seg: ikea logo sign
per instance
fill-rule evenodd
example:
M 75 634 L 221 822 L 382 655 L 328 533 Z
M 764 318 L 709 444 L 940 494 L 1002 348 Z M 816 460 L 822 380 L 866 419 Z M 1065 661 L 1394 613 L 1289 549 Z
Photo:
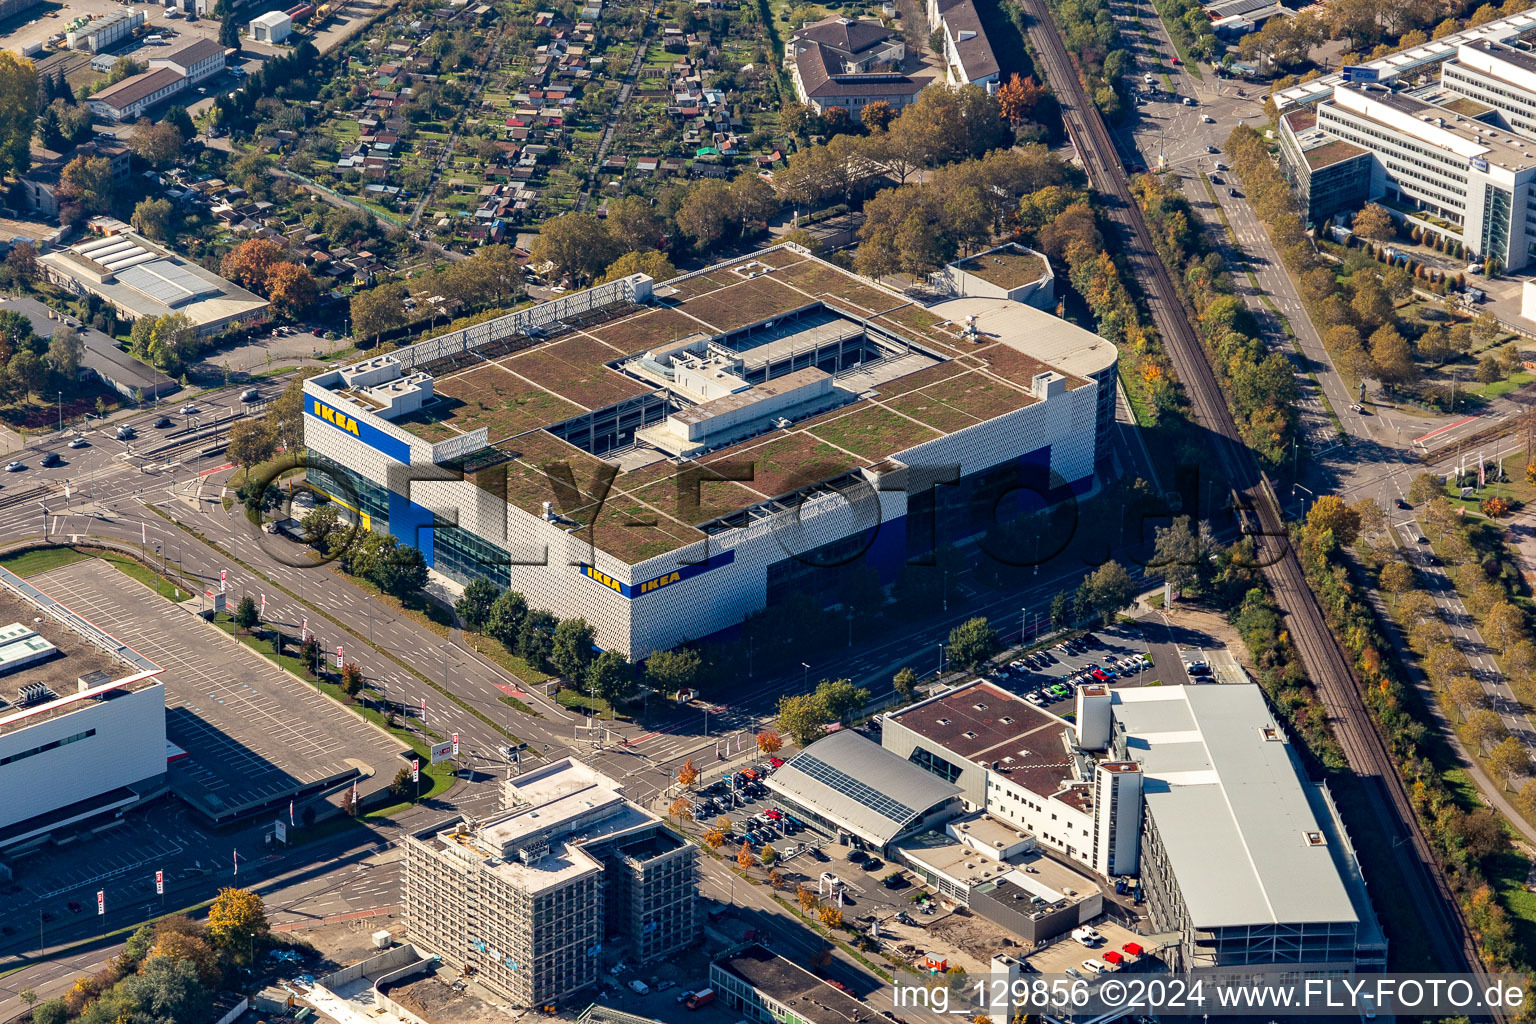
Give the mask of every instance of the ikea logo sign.
M 579 568 L 584 576 L 630 599 L 643 596 L 733 562 L 735 554 L 733 549 L 712 556 L 703 563 L 689 564 L 639 583 L 629 584 L 616 579 L 592 566 L 583 564 Z
M 396 461 L 408 465 L 411 461 L 409 444 L 365 421 L 360 421 L 353 416 L 309 396 L 305 409 L 306 414 L 352 436 L 363 443 Z
M 355 436 L 361 437 L 357 420 L 322 404 L 317 399 L 314 403 L 314 415 L 323 420 Z

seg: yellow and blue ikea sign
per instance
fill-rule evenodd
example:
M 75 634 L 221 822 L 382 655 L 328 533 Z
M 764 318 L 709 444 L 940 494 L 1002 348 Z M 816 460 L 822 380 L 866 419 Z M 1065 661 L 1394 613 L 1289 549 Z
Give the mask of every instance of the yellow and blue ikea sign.
M 719 567 L 730 564 L 734 561 L 735 552 L 733 548 L 713 556 L 701 563 L 683 565 L 671 571 L 638 583 L 630 584 L 616 579 L 590 565 L 584 564 L 579 565 L 580 572 L 588 578 L 630 599 L 641 597 Z
M 359 421 L 355 417 L 307 395 L 306 414 L 348 434 L 394 460 L 406 464 L 410 464 L 410 450 L 407 444 L 364 421 Z

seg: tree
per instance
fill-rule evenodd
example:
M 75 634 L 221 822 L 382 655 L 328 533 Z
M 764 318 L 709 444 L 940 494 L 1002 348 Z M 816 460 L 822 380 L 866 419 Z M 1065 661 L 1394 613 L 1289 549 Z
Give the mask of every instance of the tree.
M 267 292 L 274 308 L 280 315 L 295 319 L 301 317 L 313 308 L 319 297 L 319 290 L 309 270 L 295 263 L 284 261 L 278 263 L 272 268 L 267 281 Z
M 1376 203 L 1367 203 L 1353 219 L 1353 229 L 1356 234 L 1372 241 L 1386 241 L 1394 237 L 1395 229 L 1391 216 L 1385 208 Z
M 267 238 L 252 238 L 241 243 L 226 253 L 221 262 L 220 270 L 224 277 L 242 286 L 265 294 L 268 290 L 270 276 L 277 265 L 284 261 L 285 253 L 283 247 Z
M 1479 753 L 1496 737 L 1505 731 L 1501 721 L 1496 713 L 1486 708 L 1480 708 L 1467 715 L 1465 724 L 1466 732 Z
M 340 806 L 342 811 L 345 815 L 355 817 L 357 811 L 355 791 L 349 786 L 342 794 Z M 393 728 L 394 723 L 394 714 L 391 710 L 386 716 L 385 726 Z M 312 665 L 314 659 L 309 659 Z
M 277 451 L 277 436 L 266 419 L 242 419 L 235 422 L 230 428 L 228 454 L 233 461 L 248 470 L 272 458 Z
M 153 240 L 166 241 L 169 235 L 173 208 L 169 200 L 163 199 L 147 198 L 137 203 L 131 216 L 131 225 L 140 233 Z
M 31 140 L 39 108 L 39 95 L 37 75 L 34 64 L 10 51 L 0 51 L 0 175 L 19 176 L 30 170 Z
M 825 728 L 832 720 L 823 703 L 813 695 L 792 695 L 780 697 L 777 719 L 778 728 L 789 735 L 798 747 L 804 748 L 825 734 Z
M 687 758 L 680 767 L 677 774 L 677 781 L 685 787 L 691 787 L 700 779 L 700 773 L 692 758 Z
M 1107 621 L 1130 603 L 1133 592 L 1133 583 L 1128 573 L 1118 562 L 1110 560 L 1083 580 L 1075 599 L 1080 612 L 1094 613 Z
M 23 385 L 28 395 L 39 392 L 46 382 L 47 371 L 42 361 L 37 354 L 29 350 L 23 350 L 12 356 L 7 367 L 11 379 Z
M 707 846 L 712 850 L 718 850 L 724 843 L 727 834 L 718 827 L 712 826 L 704 831 L 703 835 L 703 839 Z
M 1384 565 L 1379 572 L 1378 582 L 1382 590 L 1395 595 L 1406 591 L 1412 587 L 1415 581 L 1413 570 L 1407 563 L 1400 561 L 1393 561 Z
M 146 962 L 137 973 L 122 981 L 122 994 L 151 1020 L 173 1022 L 201 1019 L 207 1014 L 211 1001 L 210 992 L 200 979 L 197 966 L 193 961 L 157 957 Z
M 775 890 L 783 889 L 784 879 L 782 874 L 776 869 L 770 869 L 767 875 L 767 879 L 770 886 Z
M 767 868 L 771 868 L 777 858 L 777 852 L 771 845 L 765 844 L 759 854 L 759 861 L 762 867 Z
M 69 1014 L 64 999 L 56 998 L 40 1003 L 32 1009 L 32 1024 L 66 1024 L 69 1018 Z
M 1175 592 L 1193 596 L 1203 589 L 1202 580 L 1208 569 L 1209 546 L 1191 525 L 1191 517 L 1178 515 L 1168 526 L 1155 529 L 1154 557 L 1149 565 L 1160 570 Z
M 256 601 L 249 595 L 244 595 L 237 604 L 236 611 L 234 617 L 236 626 L 242 630 L 249 631 L 255 627 L 259 621 L 259 610 Z
M 1523 614 L 1511 603 L 1505 600 L 1501 600 L 1491 608 L 1483 619 L 1482 634 L 1484 638 L 1494 650 L 1501 653 L 1525 637 L 1525 623 Z
M 663 282 L 678 276 L 678 271 L 667 258 L 664 253 L 654 250 L 628 252 L 613 262 L 594 284 L 603 284 L 635 274 L 644 274 L 650 276 L 655 282 Z
M 592 662 L 587 673 L 587 683 L 590 694 L 609 703 L 610 708 L 629 695 L 633 685 L 632 671 L 624 656 L 617 651 L 609 650 L 600 653 Z
M 1022 78 L 1015 72 L 1008 81 L 997 90 L 997 99 L 1000 112 L 1005 119 L 1016 125 L 1027 119 L 1036 105 L 1045 96 L 1045 90 L 1031 77 Z
M 612 240 L 601 221 L 590 213 L 572 212 L 545 221 L 531 247 L 534 260 L 552 263 L 559 272 L 569 274 L 579 281 L 591 280 L 617 257 Z
M 1411 482 L 1408 494 L 1409 501 L 1416 505 L 1422 504 L 1443 493 L 1443 486 L 1440 478 L 1434 474 L 1426 472 L 1415 476 Z
M 951 663 L 964 666 L 974 671 L 993 656 L 1000 648 L 998 636 L 985 617 L 974 617 L 955 627 L 950 631 L 945 648 Z
M 1341 498 L 1335 495 L 1322 495 L 1316 499 L 1307 514 L 1307 525 L 1317 532 L 1332 531 L 1334 538 L 1340 545 L 1348 546 L 1353 544 L 1359 533 L 1360 524 L 1358 513 Z
M 129 141 L 129 148 L 140 158 L 155 168 L 161 168 L 181 159 L 184 139 L 181 130 L 176 124 L 166 120 L 154 125 L 146 118 L 140 118 Z
M 344 665 L 341 675 L 341 687 L 348 696 L 355 697 L 361 692 L 364 684 L 363 672 L 354 660 L 347 660 Z
M 773 755 L 783 748 L 783 741 L 777 730 L 770 728 L 764 728 L 756 734 L 756 746 L 763 755 Z
M 1489 752 L 1488 761 L 1490 769 L 1500 781 L 1503 788 L 1507 790 L 1514 779 L 1529 774 L 1531 766 L 1529 753 L 1519 739 L 1513 736 L 1507 736 Z
M 666 228 L 664 221 L 650 201 L 639 195 L 612 199 L 607 204 L 606 229 L 617 251 L 627 254 L 661 249 Z
M 239 48 L 241 44 L 239 30 L 233 10 L 227 10 L 222 19 L 218 35 L 218 43 L 225 48 Z
M 685 798 L 679 797 L 671 803 L 668 809 L 668 815 L 680 824 L 685 820 L 694 820 L 692 805 Z
M 263 903 L 259 895 L 250 890 L 227 887 L 222 888 L 209 907 L 206 927 L 209 938 L 216 947 L 230 951 L 239 962 L 247 962 L 245 958 L 258 942 L 264 941 L 269 931 Z
M 772 185 L 755 174 L 742 174 L 735 178 L 729 186 L 728 195 L 731 215 L 744 229 L 751 224 L 766 222 L 782 207 L 780 197 Z
M 743 840 L 738 852 L 736 860 L 739 867 L 744 871 L 750 869 L 755 863 L 749 844 L 746 840 Z
M 843 913 L 841 909 L 834 906 L 824 905 L 816 909 L 816 919 L 829 930 L 841 927 L 843 923 Z
M 802 912 L 808 913 L 814 909 L 819 901 L 816 893 L 802 884 L 796 886 L 796 898 Z
M 703 661 L 698 651 L 687 647 L 679 647 L 671 650 L 652 652 L 645 664 L 645 673 L 652 686 L 665 694 L 674 695 L 684 689 L 691 688 L 696 681 Z
M 860 112 L 860 120 L 867 130 L 874 132 L 885 131 L 893 119 L 897 116 L 897 111 L 885 100 L 876 100 L 865 105 Z
M 484 627 L 485 633 L 500 642 L 509 649 L 516 647 L 529 610 L 525 598 L 519 592 L 508 590 L 496 597 L 489 610 Z
M 905 702 L 911 702 L 916 697 L 917 675 L 910 667 L 904 667 L 895 673 L 893 677 L 893 688 L 899 699 Z
M 1411 383 L 1418 379 L 1418 369 L 1412 358 L 1411 350 L 1402 335 L 1390 324 L 1384 324 L 1371 335 L 1371 358 L 1381 379 L 1389 383 Z
M 365 575 L 385 592 L 397 597 L 421 590 L 427 585 L 428 573 L 423 553 L 416 547 L 408 545 L 397 545 L 372 563 Z
M 392 798 L 399 800 L 408 800 L 413 793 L 416 785 L 411 769 L 407 766 L 402 766 L 393 777 L 389 789 Z
M 1463 716 L 1469 711 L 1475 711 L 1485 706 L 1486 696 L 1481 684 L 1467 675 L 1461 673 L 1450 680 L 1447 689 L 1453 703 L 1461 712 Z
M 725 183 L 717 179 L 703 179 L 693 186 L 674 216 L 679 230 L 694 241 L 695 246 L 700 249 L 706 249 L 721 238 L 730 215 L 729 190 Z
M 67 164 L 61 173 L 60 189 L 69 203 L 77 207 L 86 215 L 105 213 L 110 209 L 115 187 L 115 180 L 112 174 L 110 162 L 104 157 L 77 156 Z M 4 115 L 0 115 L 0 145 L 3 145 Z M 0 55 L 0 70 L 4 65 L 3 55 Z M 3 70 L 0 71 L 0 83 L 3 83 Z
M 1521 814 L 1528 818 L 1536 818 L 1536 779 L 1530 779 L 1521 787 L 1515 799 L 1515 804 Z
M 476 578 L 466 585 L 463 595 L 455 602 L 455 612 L 466 627 L 475 632 L 483 631 L 495 604 L 502 592 L 498 586 L 486 578 Z
M 596 630 L 582 618 L 564 619 L 554 628 L 550 659 L 558 671 L 568 680 L 580 683 L 593 659 L 593 647 Z
M 370 289 L 357 292 L 351 297 L 350 306 L 353 335 L 376 339 L 382 334 L 405 324 L 404 300 L 406 296 L 405 284 L 398 282 L 387 282 Z
M 84 350 L 83 339 L 77 330 L 68 326 L 57 327 L 49 341 L 48 360 L 54 371 L 66 380 L 73 381 L 77 378 L 80 359 Z
M 822 680 L 817 687 L 813 698 L 819 702 L 831 721 L 838 721 L 862 709 L 869 703 L 870 695 L 866 688 L 855 687 L 849 679 L 842 678 L 835 680 Z

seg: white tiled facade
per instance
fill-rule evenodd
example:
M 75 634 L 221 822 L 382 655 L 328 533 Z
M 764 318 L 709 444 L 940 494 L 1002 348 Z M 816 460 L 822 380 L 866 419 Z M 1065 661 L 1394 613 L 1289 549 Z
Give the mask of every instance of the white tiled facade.
M 880 468 L 857 470 L 848 496 L 825 489 L 798 505 L 713 534 L 709 538 L 630 565 L 573 532 L 573 522 L 531 513 L 527 494 L 517 506 L 443 465 L 487 448 L 486 428 L 431 444 L 385 419 L 381 405 L 355 402 L 341 395 L 349 388 L 371 388 L 413 370 L 428 393 L 431 381 L 418 369 L 440 358 L 458 358 L 510 335 L 614 303 L 645 305 L 651 300 L 651 279 L 638 275 L 357 364 L 306 380 L 306 442 L 317 487 L 361 513 L 364 524 L 421 549 L 432 568 L 462 583 L 479 575 L 524 594 L 530 605 L 563 617 L 583 617 L 595 627 L 599 646 L 637 658 L 735 626 L 769 602 L 770 570 L 801 553 L 879 528 L 889 549 L 906 536 L 907 494 L 900 488 L 908 475 L 919 479 L 913 488 L 930 488 L 924 468 L 957 467 L 961 480 L 1000 466 L 1028 462 L 1032 474 L 1048 469 L 1052 500 L 1091 490 L 1106 408 L 1112 417 L 1116 354 L 1108 343 L 1048 316 L 998 300 L 956 300 L 930 308 L 930 315 L 958 322 L 979 316 L 987 330 L 1006 331 L 1019 322 L 1016 309 L 1043 320 L 1019 331 L 1021 346 L 1060 327 L 1057 349 L 1037 359 L 1074 375 L 1070 388 L 1060 373 L 1039 376 L 1028 405 L 866 464 Z M 545 498 L 561 513 L 560 496 L 551 485 Z M 430 527 L 434 519 L 458 528 Z

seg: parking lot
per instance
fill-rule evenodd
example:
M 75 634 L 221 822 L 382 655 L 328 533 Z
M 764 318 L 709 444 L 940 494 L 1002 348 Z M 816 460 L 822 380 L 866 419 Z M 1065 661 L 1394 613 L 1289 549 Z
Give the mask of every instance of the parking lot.
M 1075 683 L 1096 680 L 1118 686 L 1147 684 L 1161 680 L 1159 674 L 1163 666 L 1154 663 L 1148 643 L 1137 628 L 1116 626 L 1087 633 L 1070 642 L 1070 648 L 1057 643 L 1028 658 L 1017 658 L 1005 669 L 989 674 L 992 681 L 1034 704 L 1059 716 L 1065 716 L 1074 710 Z M 1175 666 L 1179 677 L 1167 681 L 1184 682 L 1182 667 Z
M 96 624 L 165 668 L 168 739 L 190 755 L 171 766 L 172 790 L 213 820 L 225 820 L 265 804 L 278 807 L 297 794 L 313 793 L 344 782 L 360 772 L 359 795 L 388 786 L 403 747 L 306 684 L 293 679 L 188 610 L 160 600 L 151 600 L 145 586 L 90 559 L 35 576 L 29 581 L 67 605 L 91 609 Z

